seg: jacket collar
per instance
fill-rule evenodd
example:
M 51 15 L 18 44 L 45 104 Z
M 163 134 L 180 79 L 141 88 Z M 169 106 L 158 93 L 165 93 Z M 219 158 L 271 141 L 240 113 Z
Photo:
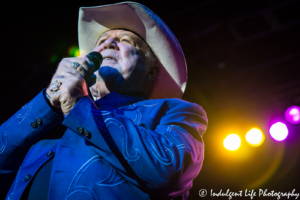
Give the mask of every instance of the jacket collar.
M 141 97 L 137 97 L 125 95 L 122 95 L 116 92 L 113 91 L 111 92 L 95 102 L 98 107 L 105 108 L 117 108 L 130 105 L 146 99 Z

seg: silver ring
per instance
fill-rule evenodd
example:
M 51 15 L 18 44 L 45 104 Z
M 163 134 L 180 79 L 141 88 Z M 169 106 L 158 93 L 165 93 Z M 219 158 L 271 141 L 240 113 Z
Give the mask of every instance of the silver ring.
M 62 82 L 56 79 L 54 83 L 51 84 L 50 91 L 53 93 L 59 90 L 61 85 L 62 85 Z
M 72 62 L 71 67 L 72 68 L 76 70 L 77 70 L 77 69 L 80 65 L 80 64 L 76 62 Z

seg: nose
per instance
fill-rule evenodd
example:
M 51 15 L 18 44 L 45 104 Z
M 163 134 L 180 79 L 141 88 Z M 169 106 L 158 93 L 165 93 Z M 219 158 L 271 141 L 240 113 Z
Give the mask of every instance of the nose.
M 118 50 L 119 48 L 116 41 L 112 38 L 108 38 L 108 40 L 107 38 L 103 44 L 103 49 L 111 49 Z

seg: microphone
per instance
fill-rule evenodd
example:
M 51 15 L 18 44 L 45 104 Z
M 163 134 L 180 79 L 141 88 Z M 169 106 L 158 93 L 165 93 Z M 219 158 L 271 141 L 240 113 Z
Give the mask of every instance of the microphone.
M 100 68 L 101 62 L 102 64 L 103 59 L 102 55 L 98 52 L 91 52 L 87 55 L 86 55 L 90 62 L 93 67 L 92 66 L 91 72 L 92 70 L 91 76 L 93 75 L 95 71 L 96 71 Z M 90 89 L 88 89 L 88 93 L 92 100 L 93 99 L 94 99 L 93 95 L 91 93 Z M 91 85 L 95 83 L 89 83 L 87 80 L 87 83 L 88 87 L 93 86 Z M 87 79 L 91 79 L 91 77 L 90 77 Z
M 103 60 L 103 59 L 102 55 L 98 52 L 90 52 L 87 56 L 91 63 L 93 67 L 92 71 L 94 72 L 98 70 Z
M 91 69 L 91 73 L 88 73 L 92 76 L 96 70 L 97 71 L 100 67 L 101 63 L 102 63 L 103 59 L 102 55 L 98 52 L 91 52 L 87 55 L 86 55 L 90 62 L 92 67 Z M 90 83 L 88 80 L 92 79 L 90 78 L 92 77 L 88 77 L 86 81 L 87 81 L 88 84 L 89 82 L 88 87 L 89 87 L 94 83 Z

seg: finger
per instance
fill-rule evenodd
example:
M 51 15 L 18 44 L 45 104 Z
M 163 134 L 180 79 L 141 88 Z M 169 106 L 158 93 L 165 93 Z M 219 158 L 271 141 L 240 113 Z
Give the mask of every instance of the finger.
M 59 78 L 53 78 L 51 81 L 50 86 L 49 84 L 49 89 L 51 93 L 53 93 L 59 90 L 61 86 L 63 83 Z
M 85 56 L 83 57 L 78 57 L 70 58 L 70 62 L 73 63 L 71 62 L 76 62 L 80 64 L 86 71 L 89 74 L 87 75 L 92 75 L 94 66 L 91 64 L 89 59 Z
M 82 67 L 78 70 L 76 70 L 67 66 L 61 66 L 56 72 L 54 76 L 54 78 L 58 78 L 63 79 L 67 77 L 74 76 L 76 76 L 78 78 L 84 78 L 84 79 L 88 76 L 86 71 Z M 67 63 L 66 65 L 68 65 Z
M 85 80 L 87 80 L 89 78 L 89 74 L 86 70 L 81 64 L 76 70 L 78 72 L 82 75 Z
M 49 100 L 52 106 L 57 107 L 55 108 L 60 108 L 61 106 L 60 107 L 59 96 L 59 90 L 52 92 L 50 88 L 51 86 L 50 84 L 50 86 L 47 90 L 49 89 L 49 93 L 48 91 L 47 93 L 49 97 Z
M 92 74 L 88 71 L 88 67 L 85 66 L 87 65 L 81 65 L 80 63 L 76 62 L 71 62 L 70 59 L 69 62 L 64 63 L 66 64 L 64 65 L 70 69 L 71 70 L 65 70 L 70 72 L 74 71 L 73 72 L 75 75 L 75 71 L 79 72 L 83 78 L 87 80 L 91 75 Z M 76 64 L 78 65 L 75 65 Z
M 71 72 L 69 73 L 76 75 L 78 71 L 79 73 L 86 81 L 92 76 L 93 72 L 94 66 L 91 65 L 89 59 L 85 56 L 83 57 L 79 57 L 65 58 L 61 61 L 57 70 L 56 75 L 61 75 L 63 70 L 64 71 Z M 71 66 L 75 64 L 73 63 L 77 63 L 80 65 L 76 68 Z M 67 67 L 68 69 L 64 68 Z

